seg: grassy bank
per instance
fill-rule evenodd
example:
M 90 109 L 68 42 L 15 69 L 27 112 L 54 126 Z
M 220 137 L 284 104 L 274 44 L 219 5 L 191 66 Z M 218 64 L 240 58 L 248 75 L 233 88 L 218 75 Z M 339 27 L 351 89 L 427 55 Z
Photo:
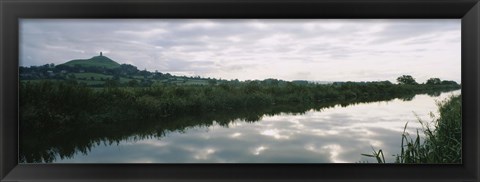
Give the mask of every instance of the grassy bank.
M 408 123 L 405 126 L 401 139 L 401 152 L 396 157 L 395 163 L 424 164 L 432 163 L 436 164 L 441 163 L 447 164 L 456 163 L 462 163 L 462 128 L 461 95 L 457 96 L 453 96 L 436 104 L 438 105 L 439 116 L 430 123 L 427 123 L 419 119 L 423 127 L 423 131 L 425 138 L 422 140 L 418 130 L 413 139 L 405 130 Z M 379 164 L 387 162 L 384 158 L 382 150 L 374 150 L 372 154 L 362 154 L 362 155 L 375 158 Z
M 315 105 L 332 101 L 341 102 L 364 102 L 386 100 L 395 98 L 410 99 L 416 94 L 423 93 L 435 94 L 441 91 L 459 89 L 460 85 L 401 85 L 382 82 L 362 83 L 348 83 L 336 85 L 304 84 L 300 85 L 291 83 L 282 85 L 252 82 L 237 84 L 226 84 L 202 86 L 192 85 L 176 86 L 176 85 L 141 88 L 115 87 L 108 87 L 96 90 L 75 82 L 47 82 L 31 83 L 27 82 L 20 85 L 20 101 L 21 119 L 30 124 L 30 119 L 35 120 L 42 124 L 50 122 L 68 122 L 73 118 L 84 118 L 83 121 L 116 121 L 124 119 L 129 119 L 141 120 L 151 118 L 165 117 L 177 114 L 215 112 L 225 110 L 237 110 L 252 107 L 268 107 L 278 105 L 292 104 Z
M 424 125 L 423 131 L 425 135 L 425 139 L 423 143 L 420 143 L 420 137 L 418 133 L 415 139 L 409 138 L 405 132 L 402 136 L 402 149 L 396 160 L 397 163 L 462 163 L 462 140 L 461 99 L 461 95 L 459 96 L 453 96 L 446 100 L 438 103 L 440 116 L 432 123 L 434 127 L 428 126 L 425 122 Z

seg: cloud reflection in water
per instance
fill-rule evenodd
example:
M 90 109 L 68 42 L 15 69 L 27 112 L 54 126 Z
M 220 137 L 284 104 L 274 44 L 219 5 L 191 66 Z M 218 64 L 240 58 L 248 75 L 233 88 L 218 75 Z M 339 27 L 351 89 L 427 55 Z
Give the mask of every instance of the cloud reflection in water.
M 345 107 L 338 106 L 320 111 L 311 110 L 302 115 L 282 114 L 271 116 L 264 116 L 259 122 L 247 123 L 237 120 L 227 127 L 223 127 L 216 124 L 209 127 L 194 127 L 181 132 L 173 132 L 160 139 L 153 138 L 136 141 L 123 141 L 116 145 L 98 146 L 92 149 L 88 155 L 76 154 L 72 158 L 54 161 L 62 163 L 200 163 L 339 163 L 347 162 L 352 163 L 363 161 L 375 162 L 374 160 L 360 155 L 362 153 L 371 153 L 372 147 L 383 150 L 387 161 L 394 161 L 394 155 L 400 152 L 401 134 L 406 122 L 409 122 L 407 132 L 414 133 L 422 127 L 417 121 L 417 117 L 427 121 L 432 121 L 428 113 L 437 111 L 436 101 L 442 100 L 452 94 L 459 94 L 460 90 L 455 92 L 444 93 L 434 98 L 427 95 L 418 95 L 410 101 L 403 101 L 399 99 L 388 101 L 368 103 L 362 103 Z

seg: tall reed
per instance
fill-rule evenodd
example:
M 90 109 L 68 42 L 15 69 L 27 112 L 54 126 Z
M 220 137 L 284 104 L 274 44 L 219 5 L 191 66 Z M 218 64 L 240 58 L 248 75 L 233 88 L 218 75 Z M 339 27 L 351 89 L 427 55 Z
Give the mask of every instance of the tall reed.
M 410 134 L 406 131 L 408 121 L 405 125 L 401 139 L 400 154 L 396 155 L 395 163 L 410 163 L 408 164 L 420 163 L 424 164 L 429 163 L 462 163 L 462 124 L 461 101 L 461 95 L 457 96 L 451 96 L 443 101 L 437 102 L 438 110 L 440 115 L 430 123 L 425 122 L 420 119 L 417 120 L 422 124 L 422 129 L 425 136 L 424 137 L 423 142 L 418 129 L 415 136 L 411 138 Z M 377 151 L 373 148 L 373 154 L 361 154 L 364 156 L 375 158 L 378 163 L 385 163 L 382 150 Z
M 402 136 L 402 144 L 401 153 L 395 158 L 397 163 L 462 163 L 462 138 L 461 95 L 457 96 L 452 96 L 448 99 L 437 103 L 439 110 L 440 116 L 432 122 L 433 128 L 426 123 L 419 119 L 419 121 L 422 125 L 425 136 L 425 140 L 421 143 L 418 129 L 415 139 L 412 139 L 404 129 Z

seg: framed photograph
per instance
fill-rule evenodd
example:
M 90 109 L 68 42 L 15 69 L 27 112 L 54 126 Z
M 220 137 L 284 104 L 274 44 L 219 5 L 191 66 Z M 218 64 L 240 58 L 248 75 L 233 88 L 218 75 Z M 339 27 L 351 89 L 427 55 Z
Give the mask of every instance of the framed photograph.
M 0 122 L 0 181 L 119 181 L 167 181 L 171 180 L 194 181 L 208 180 L 231 181 L 478 181 L 479 83 L 480 6 L 477 0 L 399 1 L 202 1 L 40 1 L 1 1 Z

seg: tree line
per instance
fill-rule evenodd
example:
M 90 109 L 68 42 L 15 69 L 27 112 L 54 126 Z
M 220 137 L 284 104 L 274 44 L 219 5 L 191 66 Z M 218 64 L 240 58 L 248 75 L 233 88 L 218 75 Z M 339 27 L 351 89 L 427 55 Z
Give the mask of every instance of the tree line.
M 101 80 L 106 82 L 100 86 L 110 85 L 127 86 L 149 86 L 152 84 L 152 80 L 162 80 L 175 78 L 192 79 L 200 79 L 210 81 L 216 81 L 216 79 L 208 78 L 193 77 L 181 76 L 175 76 L 168 73 L 164 73 L 156 71 L 152 72 L 145 70 L 139 70 L 136 66 L 128 64 L 122 64 L 116 68 L 111 68 L 95 66 L 86 66 L 76 65 L 72 66 L 66 65 L 57 65 L 53 64 L 47 64 L 40 66 L 32 66 L 28 67 L 20 66 L 19 71 L 20 80 L 43 80 L 47 79 L 64 80 L 78 80 L 73 73 L 95 73 L 112 76 L 112 78 L 104 79 L 102 78 Z M 131 79 L 140 77 L 141 82 L 135 80 L 129 83 L 126 83 L 122 85 L 119 81 L 121 77 L 124 78 L 129 78 Z

